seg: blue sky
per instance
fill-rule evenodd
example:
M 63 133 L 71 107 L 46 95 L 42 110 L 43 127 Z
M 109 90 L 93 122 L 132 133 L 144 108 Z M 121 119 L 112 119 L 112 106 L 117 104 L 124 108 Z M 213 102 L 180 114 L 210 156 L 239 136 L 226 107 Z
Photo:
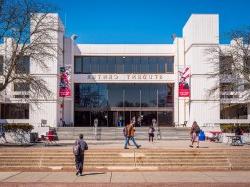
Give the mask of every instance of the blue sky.
M 250 15 L 249 10 L 250 4 L 250 0 L 47 0 L 57 6 L 58 6 L 60 15 L 63 22 L 66 23 L 66 32 L 69 37 L 73 33 L 79 36 L 77 40 L 78 43 L 154 43 L 158 44 L 165 43 L 172 43 L 171 36 L 174 32 L 178 36 L 182 36 L 182 28 L 192 13 L 218 13 L 220 17 L 220 29 L 221 43 L 226 43 L 227 41 L 222 37 L 227 32 L 236 28 L 242 28 L 250 25 Z

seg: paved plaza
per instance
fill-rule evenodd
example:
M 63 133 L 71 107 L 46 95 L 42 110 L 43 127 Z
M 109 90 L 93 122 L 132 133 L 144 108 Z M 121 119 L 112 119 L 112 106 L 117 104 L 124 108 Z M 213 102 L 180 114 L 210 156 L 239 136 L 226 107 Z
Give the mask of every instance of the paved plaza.
M 234 172 L 86 172 L 84 176 L 78 177 L 72 172 L 0 172 L 0 186 L 14 186 L 18 183 L 25 186 L 49 186 L 47 185 L 56 186 L 79 186 L 84 184 L 84 186 L 152 186 L 250 186 L 250 171 L 236 171 Z

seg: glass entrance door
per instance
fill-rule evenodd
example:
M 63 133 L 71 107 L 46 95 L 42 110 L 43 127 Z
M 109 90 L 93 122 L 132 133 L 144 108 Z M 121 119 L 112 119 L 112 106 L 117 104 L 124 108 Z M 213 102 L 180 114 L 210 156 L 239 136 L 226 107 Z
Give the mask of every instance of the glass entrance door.
M 106 126 L 107 128 L 108 124 L 108 114 L 105 110 L 105 112 L 99 111 L 92 111 L 91 114 L 91 126 L 94 126 L 94 120 L 96 120 L 97 118 L 98 122 L 98 126 L 104 127 Z

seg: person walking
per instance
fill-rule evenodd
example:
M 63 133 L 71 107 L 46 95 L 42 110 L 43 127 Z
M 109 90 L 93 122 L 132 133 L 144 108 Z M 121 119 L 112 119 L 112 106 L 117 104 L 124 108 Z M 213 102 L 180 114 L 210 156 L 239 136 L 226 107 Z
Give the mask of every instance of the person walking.
M 152 141 L 153 143 L 155 129 L 153 126 L 153 124 L 149 127 L 148 134 L 149 138 L 149 142 Z
M 124 149 L 128 149 L 128 146 L 127 148 L 129 140 L 133 140 L 132 141 L 136 147 L 137 149 L 141 147 L 141 145 L 138 145 L 135 140 L 134 135 L 135 137 L 135 130 L 134 123 L 132 120 L 131 123 L 127 125 L 127 137 L 125 143 Z
M 83 172 L 84 156 L 85 149 L 86 150 L 88 150 L 88 146 L 86 142 L 83 139 L 83 134 L 80 134 L 79 137 L 80 138 L 76 140 L 73 148 L 73 152 L 75 156 L 76 175 L 79 176 L 83 176 L 82 172 Z
M 200 128 L 197 123 L 198 122 L 194 121 L 191 128 L 190 133 L 191 139 L 191 143 L 190 147 L 193 147 L 194 142 L 197 141 L 197 148 L 199 148 L 199 138 Z
M 123 129 L 123 134 L 125 139 L 125 143 L 126 143 L 128 136 L 128 129 L 126 125 Z M 128 141 L 128 146 L 130 146 L 129 139 Z
M 243 134 L 243 132 L 238 123 L 235 130 L 235 136 L 239 136 L 238 137 L 241 144 L 242 146 L 243 144 L 242 137 L 241 137 Z

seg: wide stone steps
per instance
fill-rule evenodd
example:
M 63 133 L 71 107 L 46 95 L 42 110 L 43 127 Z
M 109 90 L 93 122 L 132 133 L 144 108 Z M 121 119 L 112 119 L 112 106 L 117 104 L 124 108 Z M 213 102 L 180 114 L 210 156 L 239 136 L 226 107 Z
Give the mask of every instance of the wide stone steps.
M 217 149 L 175 149 L 177 150 L 171 149 L 170 150 L 164 149 L 160 150 L 140 149 L 139 150 L 135 149 L 126 150 L 118 149 L 112 149 L 108 150 L 88 150 L 85 154 L 85 168 L 88 170 L 148 170 L 152 171 L 155 170 L 250 170 L 250 149 L 237 149 L 239 150 L 225 149 L 221 150 Z M 58 170 L 67 170 L 74 171 L 74 159 L 71 146 L 63 149 L 57 148 L 32 148 L 18 149 L 16 148 L 0 149 L 0 170 Z
M 61 127 L 57 128 L 57 134 L 59 139 L 62 140 L 72 140 L 77 139 L 80 133 L 84 134 L 84 139 L 89 140 L 99 139 L 100 140 L 122 140 L 124 139 L 123 132 L 123 128 L 119 127 L 98 127 L 97 134 L 95 135 L 93 127 Z M 165 127 L 161 127 L 161 139 L 166 140 L 185 140 L 190 139 L 189 134 L 189 128 L 181 128 Z M 136 130 L 136 139 L 141 140 L 149 139 L 148 138 L 148 127 L 138 127 Z

